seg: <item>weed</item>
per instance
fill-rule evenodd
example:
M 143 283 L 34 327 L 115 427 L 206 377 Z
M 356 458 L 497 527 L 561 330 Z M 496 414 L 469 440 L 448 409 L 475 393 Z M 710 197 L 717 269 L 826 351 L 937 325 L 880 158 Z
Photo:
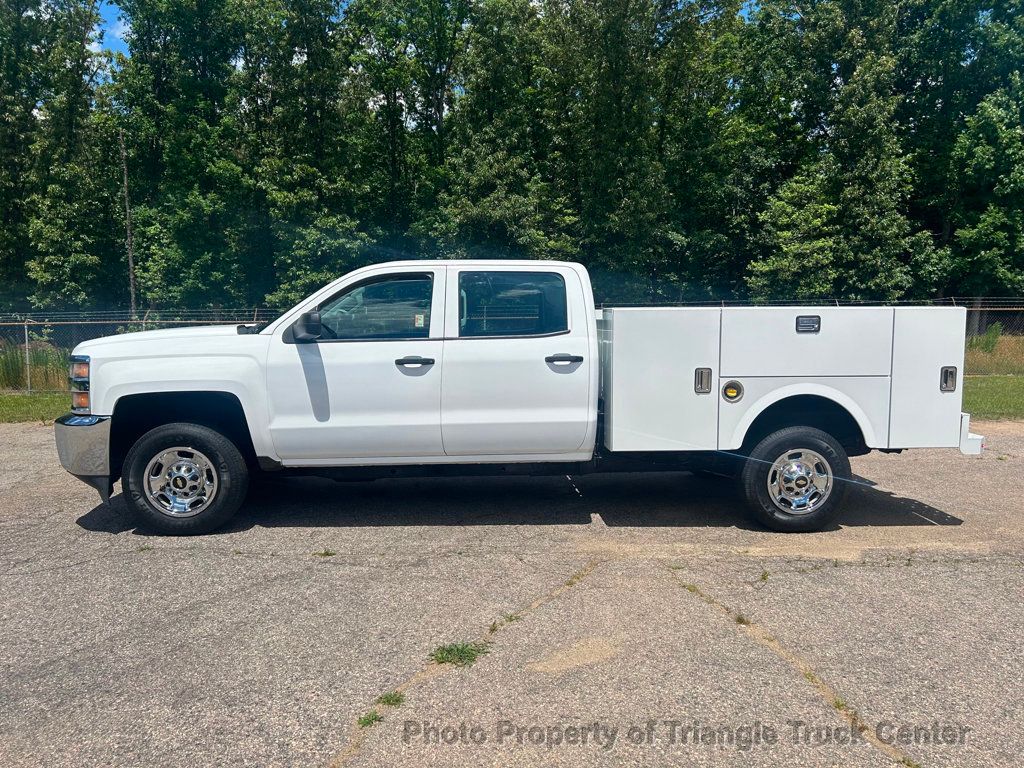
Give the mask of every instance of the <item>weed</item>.
M 401 692 L 397 691 L 393 691 L 382 694 L 377 698 L 376 703 L 385 706 L 397 707 L 403 703 L 405 698 Z
M 479 656 L 488 653 L 488 643 L 483 641 L 456 643 L 440 646 L 431 653 L 430 658 L 437 664 L 453 664 L 459 666 L 468 666 L 473 664 Z
M 359 718 L 357 722 L 358 722 L 359 727 L 364 728 L 372 726 L 384 719 L 376 710 L 371 710 Z
M 313 556 L 325 558 L 335 556 L 336 552 L 328 548 L 323 549 L 323 550 L 312 553 Z
M 736 623 L 743 626 L 747 626 L 751 624 L 750 620 L 741 613 L 738 613 L 734 618 Z
M 141 545 L 137 548 L 137 552 L 149 552 L 154 550 L 153 546 L 149 545 Z
M 995 322 L 987 328 L 983 334 L 971 337 L 967 341 L 967 348 L 971 350 L 978 350 L 985 353 L 990 354 L 994 353 L 998 344 L 1003 328 L 1001 322 Z

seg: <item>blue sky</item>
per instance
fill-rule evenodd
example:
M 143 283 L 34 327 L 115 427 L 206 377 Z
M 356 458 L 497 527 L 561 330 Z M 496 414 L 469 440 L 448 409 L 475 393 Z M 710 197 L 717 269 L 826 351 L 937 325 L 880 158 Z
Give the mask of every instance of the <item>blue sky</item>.
M 117 52 L 127 54 L 127 49 L 124 43 L 125 25 L 119 18 L 120 10 L 118 4 L 104 0 L 100 4 L 100 13 L 102 18 L 100 27 L 104 34 L 103 38 L 102 47 Z

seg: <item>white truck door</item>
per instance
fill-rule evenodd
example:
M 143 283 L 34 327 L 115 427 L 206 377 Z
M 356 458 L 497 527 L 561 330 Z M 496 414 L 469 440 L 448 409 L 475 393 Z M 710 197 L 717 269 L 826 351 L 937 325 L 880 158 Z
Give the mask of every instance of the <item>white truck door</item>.
M 966 321 L 966 309 L 954 307 L 896 307 L 894 323 L 890 415 L 889 446 L 895 448 L 940 447 L 958 447 L 960 441 Z
M 598 364 L 592 349 L 584 293 L 578 274 L 571 268 L 539 263 L 535 266 L 449 267 L 441 403 L 442 436 L 446 455 L 453 457 L 489 455 L 568 454 L 579 451 L 588 437 L 591 420 L 591 374 Z
M 443 456 L 440 421 L 441 376 L 443 345 L 444 266 L 419 269 L 384 270 L 355 280 L 318 304 L 323 329 L 321 339 L 311 343 L 289 343 L 283 327 L 276 332 L 268 354 L 267 377 L 270 431 L 276 452 L 285 464 L 323 464 L 348 459 Z
M 604 311 L 605 338 L 603 352 L 606 369 L 604 381 L 605 445 L 611 451 L 678 451 L 715 450 L 718 437 L 719 357 L 721 308 L 614 308 Z

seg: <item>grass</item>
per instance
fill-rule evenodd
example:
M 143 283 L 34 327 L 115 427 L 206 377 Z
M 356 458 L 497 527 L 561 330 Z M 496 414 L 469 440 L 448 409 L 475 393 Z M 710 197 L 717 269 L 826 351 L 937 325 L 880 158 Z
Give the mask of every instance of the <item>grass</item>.
M 965 370 L 968 375 L 1015 375 L 1024 376 L 1024 336 L 1012 336 L 1002 335 L 997 338 L 991 346 L 991 351 L 987 351 L 982 344 L 969 344 L 965 357 Z
M 359 718 L 357 722 L 358 722 L 359 727 L 364 728 L 372 726 L 384 719 L 376 710 L 371 710 Z
M 70 410 L 70 395 L 65 392 L 28 393 L 14 392 L 0 392 L 0 423 L 52 421 Z
M 496 620 L 490 625 L 489 632 L 492 634 L 496 633 L 502 626 L 520 620 L 521 616 L 517 613 L 505 613 L 500 619 Z
M 52 345 L 44 341 L 31 341 L 29 345 L 29 370 L 33 389 L 65 389 L 67 385 L 69 358 L 69 351 Z M 13 344 L 7 341 L 0 341 L 0 388 L 9 388 L 14 389 L 27 388 L 27 381 L 25 365 L 25 345 Z
M 404 694 L 398 691 L 383 693 L 377 698 L 376 703 L 385 706 L 397 707 L 403 703 L 405 699 Z
M 430 658 L 437 664 L 453 664 L 457 666 L 468 666 L 473 664 L 478 657 L 488 652 L 488 646 L 487 642 L 477 641 L 479 642 L 457 643 L 440 646 L 431 653 Z
M 973 419 L 1024 419 L 1024 376 L 967 376 L 964 381 L 964 397 L 963 410 L 971 414 Z
M 333 557 L 336 553 L 335 551 L 328 548 L 318 551 L 312 553 L 313 556 L 322 558 Z

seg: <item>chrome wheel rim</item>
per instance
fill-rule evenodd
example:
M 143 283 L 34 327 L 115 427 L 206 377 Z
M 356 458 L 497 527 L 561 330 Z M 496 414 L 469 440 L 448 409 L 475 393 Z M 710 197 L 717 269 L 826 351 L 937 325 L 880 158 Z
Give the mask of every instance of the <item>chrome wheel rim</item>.
M 216 496 L 219 484 L 217 472 L 212 461 L 202 453 L 191 447 L 180 446 L 165 449 L 151 459 L 146 468 L 144 477 L 147 497 L 154 506 L 164 514 L 174 517 L 189 517 L 197 515 L 210 505 Z
M 834 485 L 834 475 L 828 461 L 820 454 L 812 450 L 799 448 L 785 452 L 774 461 L 767 475 L 767 487 L 769 496 L 776 507 L 787 514 L 798 515 L 809 514 L 822 506 L 830 495 Z

